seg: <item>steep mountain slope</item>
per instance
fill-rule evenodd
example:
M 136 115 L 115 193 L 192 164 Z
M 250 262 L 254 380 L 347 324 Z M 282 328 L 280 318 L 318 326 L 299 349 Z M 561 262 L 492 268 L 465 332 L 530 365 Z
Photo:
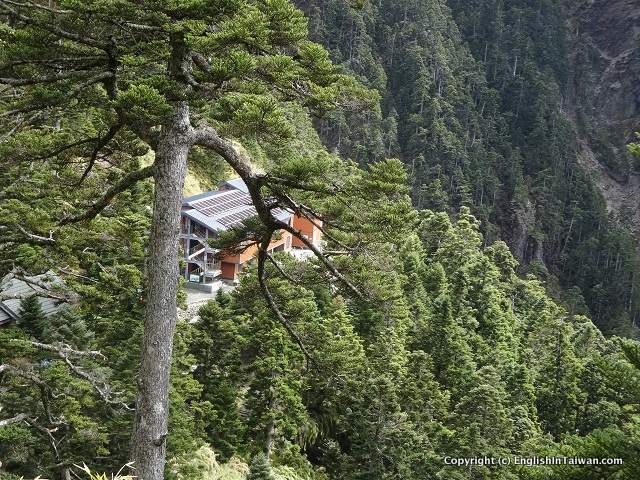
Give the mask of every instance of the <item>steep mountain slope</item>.
M 467 204 L 482 222 L 485 245 L 504 238 L 526 272 L 538 274 L 558 298 L 578 297 L 604 330 L 620 331 L 640 319 L 640 273 L 635 241 L 623 224 L 608 216 L 611 209 L 630 219 L 624 205 L 635 201 L 633 168 L 622 147 L 632 127 L 635 106 L 624 107 L 633 93 L 633 70 L 611 68 L 612 63 L 622 68 L 627 60 L 634 66 L 634 2 L 586 2 L 568 7 L 562 0 L 527 1 L 523 0 L 411 0 L 368 2 L 357 5 L 347 0 L 298 0 L 298 5 L 309 15 L 312 37 L 326 45 L 337 62 L 381 93 L 381 114 L 355 115 L 342 111 L 317 123 L 325 143 L 363 164 L 385 156 L 398 156 L 408 165 L 415 206 L 454 213 Z M 600 45 L 605 55 L 621 60 L 603 65 L 601 58 L 580 54 L 580 45 Z M 602 105 L 610 96 L 601 84 L 609 81 L 617 93 L 610 117 Z M 606 40 L 608 30 L 617 28 L 619 39 Z M 630 17 L 620 27 L 614 22 L 618 15 Z
M 569 86 L 569 111 L 578 129 L 581 165 L 592 172 L 611 212 L 618 216 L 621 222 L 632 228 L 636 235 L 640 234 L 640 178 L 638 165 L 629 157 L 624 148 L 640 125 L 640 5 L 632 0 L 600 0 L 594 1 L 568 2 L 567 6 L 571 44 L 572 77 Z
M 575 71 L 572 80 L 575 92 L 578 113 L 599 126 L 618 133 L 619 140 L 627 138 L 632 130 L 637 128 L 640 117 L 640 39 L 640 6 L 636 0 L 585 0 L 576 2 L 567 2 L 572 56 Z

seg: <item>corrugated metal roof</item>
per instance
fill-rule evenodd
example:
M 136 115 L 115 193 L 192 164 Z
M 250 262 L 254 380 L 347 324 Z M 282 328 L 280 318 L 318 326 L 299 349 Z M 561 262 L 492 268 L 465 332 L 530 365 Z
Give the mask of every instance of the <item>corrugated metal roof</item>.
M 28 295 L 44 291 L 41 287 L 17 278 L 7 275 L 0 283 L 0 292 L 12 295 Z M 0 302 L 0 324 L 6 323 L 10 320 L 15 318 L 19 315 L 21 299 L 10 299 Z M 46 316 L 52 315 L 65 308 L 66 304 L 55 299 L 42 296 L 38 296 L 39 301 L 43 312 Z M 62 284 L 61 279 L 51 272 L 26 278 L 41 283 L 52 286 Z
M 248 219 L 257 215 L 246 186 L 242 179 L 238 178 L 221 183 L 221 187 L 226 189 L 207 192 L 185 198 L 183 202 L 183 209 L 182 214 L 214 232 L 221 232 L 238 225 Z M 291 217 L 291 213 L 283 209 L 277 209 L 273 211 L 273 215 L 280 220 L 285 221 Z
M 234 179 L 228 180 L 224 182 L 223 181 L 223 185 L 229 188 L 231 188 L 236 189 L 245 193 L 248 193 L 248 189 L 244 181 L 240 178 L 236 178 Z
M 221 223 L 217 222 L 214 218 L 210 218 L 194 209 L 190 209 L 188 210 L 183 210 L 182 214 L 202 225 L 210 230 L 217 232 L 222 231 L 226 229 Z
M 10 322 L 10 321 L 14 319 L 14 316 L 12 312 L 5 307 L 0 302 L 0 326 Z
M 205 192 L 184 198 L 182 202 L 183 206 L 191 206 L 191 204 L 197 201 L 202 199 L 211 198 L 217 195 L 223 195 L 229 192 L 220 190 L 211 191 Z

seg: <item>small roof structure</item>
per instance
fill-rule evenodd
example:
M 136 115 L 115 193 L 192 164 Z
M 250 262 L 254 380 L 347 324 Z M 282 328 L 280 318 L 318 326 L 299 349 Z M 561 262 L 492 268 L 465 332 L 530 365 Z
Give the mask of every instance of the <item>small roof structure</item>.
M 4 277 L 0 282 L 0 293 L 19 296 L 24 296 L 35 295 L 38 297 L 43 313 L 47 316 L 51 316 L 66 307 L 65 303 L 55 299 L 44 296 L 36 295 L 39 292 L 44 292 L 43 288 L 34 283 L 29 283 L 29 280 L 47 285 L 53 286 L 57 284 L 62 284 L 62 280 L 52 272 L 47 272 L 40 275 L 25 277 L 27 281 L 17 278 L 10 274 Z M 6 325 L 13 320 L 17 319 L 19 315 L 21 299 L 17 298 L 0 301 L 0 326 Z
M 249 192 L 247 187 L 244 181 L 240 178 L 236 178 L 234 179 L 233 179 L 222 182 L 222 187 L 228 189 L 236 189 L 248 194 Z
M 238 178 L 222 182 L 219 190 L 211 191 L 184 198 L 182 204 L 182 214 L 200 224 L 215 232 L 221 232 L 240 225 L 244 221 L 257 215 L 246 186 L 242 179 Z M 291 217 L 291 213 L 283 209 L 275 209 L 272 214 L 280 220 L 286 221 Z

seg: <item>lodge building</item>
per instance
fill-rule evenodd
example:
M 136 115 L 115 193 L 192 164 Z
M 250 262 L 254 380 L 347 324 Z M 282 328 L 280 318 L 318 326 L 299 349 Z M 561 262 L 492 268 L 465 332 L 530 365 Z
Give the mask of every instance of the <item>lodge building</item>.
M 241 179 L 234 179 L 220 183 L 218 190 L 206 192 L 183 199 L 181 214 L 181 245 L 184 268 L 183 273 L 188 286 L 204 287 L 220 280 L 235 281 L 245 265 L 253 259 L 257 252 L 257 247 L 253 245 L 240 254 L 228 254 L 212 248 L 209 241 L 220 233 L 239 225 L 244 221 L 257 215 L 246 186 Z M 322 236 L 319 228 L 307 219 L 284 209 L 275 209 L 272 214 L 278 219 L 294 227 L 316 246 L 320 247 Z M 269 252 L 302 250 L 306 248 L 303 242 L 286 231 L 282 231 L 269 245 Z

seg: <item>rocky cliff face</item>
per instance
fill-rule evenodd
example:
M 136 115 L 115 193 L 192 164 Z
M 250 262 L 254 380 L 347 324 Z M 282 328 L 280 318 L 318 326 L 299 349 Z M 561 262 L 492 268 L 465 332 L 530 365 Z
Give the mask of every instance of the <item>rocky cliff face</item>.
M 595 118 L 603 126 L 624 131 L 627 135 L 632 129 L 637 127 L 640 116 L 640 0 L 573 0 L 570 9 L 570 25 L 573 42 L 575 72 L 574 83 L 579 100 L 586 102 L 579 106 L 582 114 Z
M 625 146 L 633 138 L 633 133 L 640 128 L 640 0 L 569 0 L 567 6 L 572 47 L 571 51 L 572 77 L 569 87 L 569 112 L 575 123 L 579 139 L 579 150 L 582 165 L 592 172 L 611 212 L 640 235 L 640 168 L 627 153 Z

